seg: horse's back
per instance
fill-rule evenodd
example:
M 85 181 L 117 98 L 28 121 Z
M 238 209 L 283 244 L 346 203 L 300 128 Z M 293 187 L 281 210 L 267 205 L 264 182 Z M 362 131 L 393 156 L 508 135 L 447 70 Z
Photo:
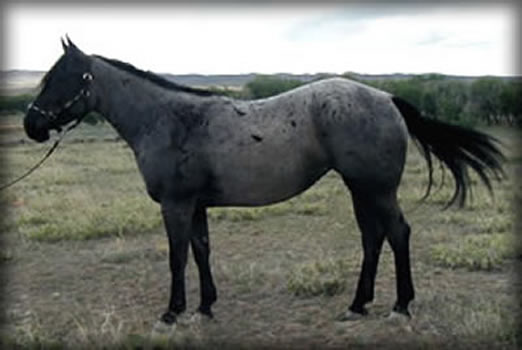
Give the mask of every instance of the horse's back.
M 386 93 L 346 79 L 335 78 L 312 83 L 286 93 L 271 98 L 253 101 L 231 101 L 210 121 L 207 151 L 212 170 L 222 197 L 218 202 L 237 205 L 266 204 L 286 199 L 303 191 L 330 169 L 334 169 L 341 173 L 346 180 L 360 179 L 374 183 L 398 183 L 403 166 L 406 147 L 406 131 L 403 121 Z
M 408 136 L 407 128 L 402 117 L 391 100 L 391 95 L 380 90 L 355 82 L 345 79 L 337 78 L 327 80 L 321 85 L 317 85 L 315 95 L 320 104 L 314 116 L 315 123 L 322 146 L 327 150 L 334 168 L 349 182 L 356 183 L 370 183 L 374 186 L 396 187 L 400 180 L 405 160 Z

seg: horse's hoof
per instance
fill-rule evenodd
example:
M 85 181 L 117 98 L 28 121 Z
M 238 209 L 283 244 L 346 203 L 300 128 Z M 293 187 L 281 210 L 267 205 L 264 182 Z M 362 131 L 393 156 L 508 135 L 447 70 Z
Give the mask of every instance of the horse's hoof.
M 178 315 L 177 314 L 176 323 L 180 326 L 188 326 L 192 324 L 198 324 L 207 322 L 214 319 L 209 315 L 205 314 L 198 311 L 196 311 L 192 313 L 185 313 Z
M 341 322 L 350 321 L 356 321 L 360 320 L 364 318 L 366 314 L 364 313 L 360 313 L 354 312 L 350 310 L 348 310 L 344 313 L 343 313 L 337 317 L 337 320 Z
M 392 311 L 386 319 L 387 322 L 400 328 L 408 332 L 413 332 L 412 324 L 411 320 L 413 319 L 409 313 L 407 314 L 395 311 Z
M 160 321 L 166 324 L 166 325 L 170 325 L 175 324 L 177 320 L 177 316 L 175 312 L 169 310 L 162 315 Z
M 202 313 L 198 311 L 193 312 L 195 313 L 189 314 L 184 314 L 180 316 L 182 317 L 178 317 L 177 322 L 180 326 L 190 326 L 201 325 L 210 322 L 214 320 L 210 315 Z
M 399 324 L 406 324 L 410 322 L 412 318 L 411 315 L 398 312 L 394 311 L 391 311 L 387 318 L 388 321 Z
M 166 323 L 160 320 L 161 321 L 157 321 L 153 327 L 151 334 L 152 338 L 157 338 L 168 337 L 174 333 L 175 333 L 177 327 L 177 323 L 176 322 L 169 324 Z
M 209 319 L 213 319 L 214 316 L 210 308 L 211 307 L 205 308 L 199 307 L 196 311 L 196 313 L 200 313 L 203 316 L 207 317 Z
M 191 322 L 194 323 L 206 323 L 212 321 L 213 321 L 213 317 L 207 314 L 206 314 L 199 312 L 195 312 L 191 317 Z

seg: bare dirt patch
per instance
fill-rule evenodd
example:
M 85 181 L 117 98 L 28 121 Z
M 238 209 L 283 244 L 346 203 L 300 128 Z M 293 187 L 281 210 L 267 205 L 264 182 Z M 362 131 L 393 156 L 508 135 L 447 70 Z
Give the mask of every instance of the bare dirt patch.
M 453 252 L 454 242 L 468 235 L 502 234 L 511 237 L 514 231 L 512 205 L 521 201 L 520 189 L 514 180 L 495 184 L 496 198 L 494 202 L 477 186 L 474 203 L 467 209 L 442 212 L 439 201 L 449 197 L 451 187 L 438 193 L 428 202 L 419 206 L 426 179 L 421 158 L 412 149 L 401 189 L 401 201 L 412 228 L 412 265 L 417 297 L 412 305 L 413 321 L 406 323 L 389 321 L 387 317 L 395 300 L 395 275 L 391 250 L 386 246 L 382 254 L 376 285 L 376 299 L 370 307 L 370 315 L 362 321 L 339 323 L 336 318 L 350 303 L 357 281 L 361 257 L 360 238 L 353 216 L 349 195 L 335 174 L 328 175 L 311 190 L 289 204 L 252 211 L 215 211 L 211 216 L 212 265 L 218 290 L 218 301 L 214 306 L 215 320 L 194 326 L 180 326 L 178 343 L 156 343 L 168 346 L 214 348 L 394 348 L 398 346 L 417 348 L 494 348 L 517 349 L 519 345 L 520 284 L 515 272 L 521 267 L 517 254 L 504 256 L 485 269 L 471 262 L 458 267 L 441 264 L 432 247 Z M 84 348 L 118 347 L 126 349 L 143 347 L 150 343 L 149 336 L 155 322 L 167 304 L 170 283 L 167 259 L 167 242 L 160 222 L 150 216 L 158 209 L 146 196 L 130 156 L 121 143 L 68 143 L 47 167 L 2 197 L 2 203 L 9 208 L 9 217 L 3 230 L 0 263 L 4 272 L 2 340 L 5 348 L 17 346 Z M 344 270 L 336 282 L 345 287 L 330 293 L 322 292 L 312 295 L 297 295 L 288 283 L 302 266 L 324 266 L 333 269 L 340 265 Z M 8 148 L 9 172 L 16 172 L 32 161 L 40 146 L 25 145 Z M 187 271 L 189 313 L 195 309 L 200 301 L 197 271 L 191 258 Z M 511 157 L 508 165 L 512 179 L 520 174 L 520 158 Z M 75 236 L 66 232 L 71 221 L 86 226 Z M 134 208 L 129 226 L 121 222 L 129 219 L 124 208 Z M 54 239 L 49 227 L 59 231 L 61 239 Z M 104 205 L 105 215 L 99 215 L 96 204 Z M 98 221 L 83 220 L 87 214 Z M 97 226 L 104 234 L 96 234 Z

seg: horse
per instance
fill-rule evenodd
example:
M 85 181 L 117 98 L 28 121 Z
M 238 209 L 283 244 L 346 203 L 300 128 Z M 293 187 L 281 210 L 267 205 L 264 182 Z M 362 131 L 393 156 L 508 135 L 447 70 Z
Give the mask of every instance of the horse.
M 358 319 L 369 313 L 365 305 L 374 299 L 374 286 L 380 252 L 385 238 L 392 248 L 396 274 L 396 300 L 390 313 L 410 319 L 409 304 L 414 298 L 409 251 L 410 228 L 399 205 L 397 194 L 405 164 L 409 137 L 414 141 L 427 161 L 429 177 L 425 198 L 431 191 L 434 156 L 449 169 L 455 181 L 455 191 L 447 203 L 464 205 L 471 185 L 470 170 L 492 191 L 491 179 L 502 179 L 504 157 L 497 139 L 485 133 L 426 117 L 403 98 L 341 77 L 315 81 L 273 97 L 254 100 L 234 99 L 209 90 L 181 85 L 122 61 L 84 53 L 68 38 L 61 40 L 64 52 L 42 79 L 40 91 L 24 117 L 24 128 L 28 137 L 38 142 L 46 142 L 50 137 L 50 132 L 79 121 L 94 110 L 107 120 L 131 149 L 149 196 L 159 204 L 169 244 L 170 294 L 168 306 L 157 323 L 175 327 L 179 315 L 186 311 L 185 270 L 190 245 L 198 269 L 200 284 L 200 303 L 195 314 L 212 318 L 212 306 L 218 298 L 209 260 L 210 250 L 207 208 L 234 206 L 261 206 L 286 200 L 303 192 L 329 171 L 337 171 L 350 193 L 355 216 L 362 238 L 363 258 L 355 295 L 350 305 L 338 318 L 342 321 Z

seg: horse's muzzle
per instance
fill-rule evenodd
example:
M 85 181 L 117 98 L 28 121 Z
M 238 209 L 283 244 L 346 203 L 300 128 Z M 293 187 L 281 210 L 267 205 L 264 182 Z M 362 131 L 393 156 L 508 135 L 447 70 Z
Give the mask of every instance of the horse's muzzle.
M 37 117 L 33 115 L 29 112 L 24 119 L 24 129 L 28 137 L 38 142 L 43 142 L 47 141 L 50 137 L 50 132 L 46 122 L 41 120 Z

